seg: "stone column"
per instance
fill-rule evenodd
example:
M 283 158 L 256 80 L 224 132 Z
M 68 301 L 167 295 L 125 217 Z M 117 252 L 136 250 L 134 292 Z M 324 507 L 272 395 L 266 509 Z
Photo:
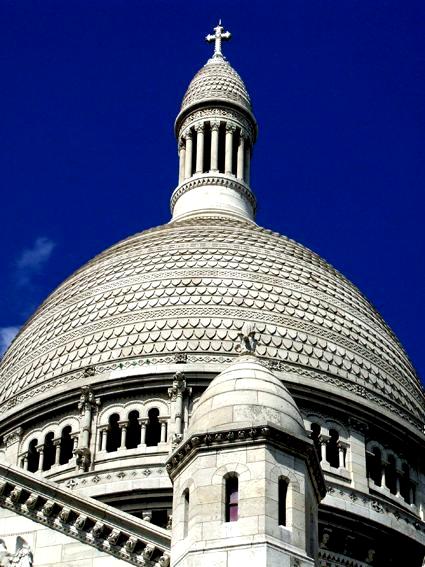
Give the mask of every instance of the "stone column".
M 241 132 L 240 134 L 237 155 L 237 178 L 241 180 L 244 180 L 244 173 L 245 151 L 245 137 L 243 133 Z
M 251 156 L 250 148 L 248 143 L 246 143 L 245 146 L 245 151 L 244 170 L 245 168 L 244 175 L 244 179 L 245 183 L 249 185 L 250 183 L 250 154 Z
M 348 449 L 348 444 L 342 441 L 338 441 L 338 448 L 339 454 L 338 452 L 339 460 L 339 468 L 345 468 L 345 460 L 346 452 Z
M 105 427 L 100 429 L 100 451 L 105 452 L 106 452 L 107 439 L 107 435 L 108 431 L 107 427 Z
M 382 461 L 381 476 L 381 487 L 383 488 L 387 488 L 386 485 L 386 467 L 388 463 L 386 461 Z
M 36 448 L 39 454 L 38 472 L 42 472 L 43 471 L 44 461 L 44 445 L 40 446 L 37 446 Z
M 400 476 L 402 473 L 402 471 L 399 471 L 397 468 L 396 473 L 396 495 L 397 497 L 401 497 L 400 486 Z
M 325 435 L 321 434 L 319 440 L 320 438 L 321 456 L 321 463 L 325 463 L 327 462 L 326 449 L 329 439 L 329 437 Z
M 160 420 L 161 426 L 160 443 L 165 443 L 166 441 L 166 431 L 167 423 L 165 419 L 161 419 L 163 420 Z
M 61 439 L 56 439 L 53 441 L 55 448 L 55 466 L 58 466 L 60 463 L 60 459 Z
M 76 456 L 76 464 L 79 471 L 87 471 L 92 461 L 92 456 L 90 446 L 90 442 L 92 426 L 92 421 L 100 402 L 94 395 L 89 386 L 85 386 L 81 388 L 81 393 L 78 408 L 80 412 L 80 431 L 78 441 L 78 445 L 74 452 Z M 88 376 L 94 375 L 94 369 L 90 369 Z M 95 446 L 93 450 L 97 449 Z
M 146 445 L 146 435 L 147 419 L 142 419 L 141 421 L 140 419 L 141 429 L 141 445 Z
M 186 151 L 185 144 L 183 139 L 180 139 L 179 146 L 179 185 L 183 182 L 185 174 L 185 161 Z
M 413 484 L 411 482 L 409 489 L 409 496 L 410 504 L 411 506 L 415 506 L 415 493 Z
M 226 124 L 225 152 L 225 174 L 232 174 L 233 148 L 233 135 L 235 131 L 235 127 L 230 124 Z
M 217 121 L 211 121 L 211 161 L 210 169 L 213 173 L 218 171 L 218 153 L 219 133 L 219 129 L 220 123 Z
M 368 492 L 369 488 L 367 475 L 366 472 L 366 441 L 365 436 L 367 432 L 367 424 L 351 418 L 349 422 L 350 428 L 349 450 L 347 450 L 346 461 L 346 467 L 350 473 L 353 488 Z
M 196 157 L 196 173 L 200 175 L 203 171 L 204 149 L 204 124 L 198 124 L 195 128 L 197 134 Z
M 119 448 L 121 450 L 125 450 L 126 448 L 126 444 L 127 426 L 127 422 L 119 422 L 119 424 L 121 431 L 121 444 Z
M 24 470 L 28 470 L 28 453 L 25 453 L 22 459 L 22 467 Z
M 183 433 L 183 419 L 184 415 L 183 397 L 185 393 L 191 395 L 191 388 L 187 387 L 185 378 L 183 372 L 177 372 L 174 376 L 172 387 L 168 389 L 169 396 L 174 405 L 174 422 L 175 426 L 173 436 L 173 443 L 178 441 L 181 437 Z
M 186 145 L 185 166 L 185 173 L 184 175 L 185 179 L 191 177 L 192 171 L 192 154 L 193 148 L 192 131 L 188 130 L 185 137 L 186 141 Z

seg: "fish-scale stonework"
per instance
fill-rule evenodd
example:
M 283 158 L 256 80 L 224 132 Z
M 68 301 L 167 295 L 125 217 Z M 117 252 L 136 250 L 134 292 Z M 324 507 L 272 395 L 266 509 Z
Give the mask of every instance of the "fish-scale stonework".
M 195 219 L 171 223 L 136 235 L 119 243 L 98 256 L 64 282 L 44 303 L 14 341 L 1 363 L 1 407 L 4 412 L 56 384 L 58 380 L 70 381 L 81 376 L 81 369 L 95 365 L 97 375 L 114 363 L 170 362 L 176 353 L 186 353 L 189 362 L 228 361 L 236 355 L 235 342 L 245 320 L 252 320 L 260 338 L 256 353 L 272 367 L 309 377 L 312 386 L 320 387 L 324 381 L 338 386 L 342 395 L 347 392 L 370 401 L 421 428 L 422 395 L 418 379 L 405 353 L 380 316 L 355 287 L 321 258 L 299 244 L 248 221 L 217 217 Z
M 224 102 L 230 102 L 242 107 L 252 113 L 250 97 L 242 80 L 239 75 L 225 59 L 221 58 L 212 58 L 196 73 L 189 86 L 183 99 L 181 107 L 182 112 L 188 108 L 201 103 L 219 99 Z

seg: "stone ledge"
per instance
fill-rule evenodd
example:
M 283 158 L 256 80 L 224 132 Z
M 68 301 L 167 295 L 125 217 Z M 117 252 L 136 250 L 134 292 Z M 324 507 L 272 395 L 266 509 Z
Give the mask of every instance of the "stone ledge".
M 148 567 L 169 567 L 171 536 L 167 531 L 124 513 L 114 508 L 80 495 L 75 495 L 70 491 L 13 466 L 0 463 L 0 506 L 42 524 L 131 564 Z

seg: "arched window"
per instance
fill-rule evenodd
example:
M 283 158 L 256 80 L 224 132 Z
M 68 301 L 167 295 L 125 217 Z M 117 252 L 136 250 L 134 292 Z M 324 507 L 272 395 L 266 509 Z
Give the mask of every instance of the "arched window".
M 66 464 L 69 462 L 73 455 L 73 441 L 71 435 L 72 430 L 71 426 L 66 426 L 62 431 L 61 435 L 60 448 L 60 453 L 59 462 L 61 465 Z
M 382 478 L 382 463 L 381 452 L 378 447 L 373 447 L 372 452 L 368 452 L 366 456 L 367 476 L 372 479 L 376 486 L 381 486 Z
M 183 538 L 187 537 L 188 533 L 189 511 L 190 498 L 189 493 L 189 489 L 186 489 L 183 493 L 182 497 L 183 503 Z
M 330 438 L 329 439 L 326 448 L 326 459 L 330 466 L 337 468 L 339 467 L 339 450 L 338 446 L 339 434 L 335 429 L 330 429 L 329 434 Z
M 118 414 L 115 413 L 110 416 L 109 421 L 109 426 L 107 435 L 106 450 L 108 452 L 113 452 L 117 450 L 120 446 L 121 442 L 121 431 L 118 423 L 120 418 Z
M 55 463 L 55 447 L 53 443 L 54 433 L 50 432 L 45 436 L 44 445 L 44 454 L 43 467 L 43 471 L 49 470 Z
M 36 448 L 38 444 L 38 440 L 37 439 L 33 439 L 29 444 L 28 451 L 28 471 L 31 472 L 35 472 L 38 470 L 39 464 L 40 455 Z
M 161 425 L 159 421 L 159 410 L 156 408 L 151 408 L 148 413 L 148 421 L 146 431 L 146 446 L 156 446 L 160 442 L 161 432 Z
M 388 462 L 385 471 L 385 482 L 387 487 L 393 495 L 397 493 L 397 474 L 395 457 L 392 455 L 388 455 Z
M 238 521 L 239 492 L 238 485 L 238 478 L 235 474 L 231 476 L 228 476 L 225 480 L 225 521 L 229 522 Z
M 310 436 L 313 441 L 315 447 L 319 458 L 320 461 L 321 459 L 321 454 L 320 437 L 321 429 L 320 425 L 316 423 L 312 423 L 311 426 L 311 431 Z
M 404 500 L 408 503 L 413 503 L 410 500 L 410 485 L 411 487 L 409 468 L 407 464 L 403 462 L 402 469 L 402 473 L 400 477 L 400 493 Z
M 136 448 L 140 444 L 141 440 L 141 427 L 139 421 L 139 412 L 136 410 L 134 410 L 129 413 L 128 418 L 128 422 L 126 440 L 126 448 L 131 449 Z
M 278 481 L 278 525 L 283 526 L 287 526 L 287 501 L 288 481 L 285 477 L 280 477 Z

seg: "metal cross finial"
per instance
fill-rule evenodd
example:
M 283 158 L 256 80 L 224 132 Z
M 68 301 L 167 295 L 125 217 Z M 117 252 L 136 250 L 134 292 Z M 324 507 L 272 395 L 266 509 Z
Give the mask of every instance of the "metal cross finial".
M 222 40 L 230 40 L 231 36 L 231 32 L 224 32 L 224 29 L 221 24 L 221 18 L 218 25 L 214 29 L 215 34 L 210 34 L 206 36 L 205 40 L 209 43 L 215 41 L 214 53 L 213 57 L 223 57 L 221 47 Z

